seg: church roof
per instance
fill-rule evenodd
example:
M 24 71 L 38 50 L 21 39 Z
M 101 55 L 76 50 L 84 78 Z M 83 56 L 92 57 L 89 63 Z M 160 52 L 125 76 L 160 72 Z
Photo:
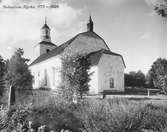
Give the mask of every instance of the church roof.
M 120 56 L 122 59 L 124 66 L 126 67 L 124 60 L 122 56 L 123 55 L 121 55 L 117 53 L 115 53 L 109 50 L 103 49 L 96 51 L 89 54 L 88 55 L 89 60 L 90 58 L 91 64 L 92 65 L 98 65 L 99 62 L 102 55 L 103 54 L 107 54 L 116 56 Z
M 41 62 L 50 58 L 58 55 L 62 53 L 67 46 L 75 39 L 75 37 L 71 39 L 59 46 L 49 52 L 45 54 L 40 55 L 40 56 L 33 61 L 29 66 L 31 66 Z
M 103 39 L 98 35 L 94 32 L 88 31 L 87 32 L 83 32 L 78 34 L 71 39 L 62 44 L 51 51 L 45 54 L 40 55 L 40 56 L 33 61 L 30 65 L 31 66 L 41 62 L 50 58 L 58 55 L 62 53 L 66 47 L 72 43 L 75 39 L 76 38 L 80 35 L 86 36 L 89 37 L 94 37 L 94 38 L 102 40 L 108 48 L 109 50 L 109 48 Z

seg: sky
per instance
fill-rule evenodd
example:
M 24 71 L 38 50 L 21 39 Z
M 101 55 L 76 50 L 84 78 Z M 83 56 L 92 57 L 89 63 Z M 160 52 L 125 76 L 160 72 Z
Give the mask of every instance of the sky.
M 153 9 L 153 4 L 156 3 L 156 0 L 0 0 L 0 55 L 5 59 L 10 58 L 16 48 L 23 48 L 25 57 L 30 59 L 31 61 L 35 59 L 34 46 L 40 42 L 41 28 L 44 23 L 45 17 L 47 17 L 47 22 L 51 30 L 51 38 L 53 43 L 59 45 L 68 40 L 77 34 L 86 31 L 86 26 L 90 13 L 94 22 L 94 31 L 102 37 L 113 52 L 119 53 L 123 56 L 126 66 L 125 72 L 142 70 L 146 74 L 155 60 L 160 57 L 163 58 L 167 58 L 167 36 L 167 19 L 161 17 L 156 14 Z M 58 5 L 58 8 L 38 8 L 39 5 L 43 5 L 47 6 L 52 5 Z M 24 5 L 29 6 L 33 6 L 37 8 L 17 8 L 15 6 L 19 6 L 23 7 Z M 8 6 L 16 8 L 4 8 Z

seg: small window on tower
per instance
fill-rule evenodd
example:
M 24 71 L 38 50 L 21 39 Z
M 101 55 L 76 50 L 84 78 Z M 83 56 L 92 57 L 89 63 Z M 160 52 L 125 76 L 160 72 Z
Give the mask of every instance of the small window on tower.
M 47 54 L 50 50 L 48 49 L 46 50 Z
M 49 37 L 50 36 L 46 35 L 46 39 L 49 39 Z
M 110 88 L 114 88 L 114 78 L 110 78 L 109 82 Z

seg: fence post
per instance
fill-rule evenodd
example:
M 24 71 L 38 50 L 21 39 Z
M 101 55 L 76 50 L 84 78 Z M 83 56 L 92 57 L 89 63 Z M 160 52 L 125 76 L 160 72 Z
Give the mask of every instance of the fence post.
M 78 100 L 76 91 L 73 95 L 72 102 L 75 104 L 77 104 Z
M 148 96 L 150 96 L 150 91 L 151 90 L 147 89 L 148 93 Z
M 11 108 L 9 107 L 15 103 L 15 90 L 14 86 L 10 85 L 9 89 L 8 100 L 8 108 Z

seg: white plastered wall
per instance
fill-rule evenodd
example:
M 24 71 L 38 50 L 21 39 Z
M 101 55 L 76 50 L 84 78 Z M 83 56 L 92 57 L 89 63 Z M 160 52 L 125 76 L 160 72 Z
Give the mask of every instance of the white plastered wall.
M 42 87 L 51 88 L 52 90 L 56 90 L 59 85 L 61 81 L 61 72 L 60 74 L 61 66 L 61 61 L 60 56 L 56 56 L 42 62 L 29 67 L 34 77 L 34 81 L 33 88 L 37 88 Z M 45 69 L 47 73 L 47 84 L 46 86 Z
M 102 92 L 104 90 L 109 90 L 120 91 L 124 91 L 124 64 L 122 59 L 121 56 L 117 56 L 113 55 L 103 54 L 99 62 L 98 67 L 98 82 L 99 92 Z M 110 88 L 110 81 L 109 83 L 110 78 L 113 78 L 114 80 L 114 88 Z
M 98 94 L 98 67 L 96 66 L 92 66 L 89 71 L 89 73 L 92 73 L 91 77 L 90 75 L 89 89 L 89 94 Z
M 56 49 L 56 46 L 50 45 L 41 44 L 37 44 L 34 48 L 35 48 L 35 54 L 36 58 L 43 54 L 47 53 L 47 49 L 51 50 L 50 51 L 54 49 L 55 47 Z

